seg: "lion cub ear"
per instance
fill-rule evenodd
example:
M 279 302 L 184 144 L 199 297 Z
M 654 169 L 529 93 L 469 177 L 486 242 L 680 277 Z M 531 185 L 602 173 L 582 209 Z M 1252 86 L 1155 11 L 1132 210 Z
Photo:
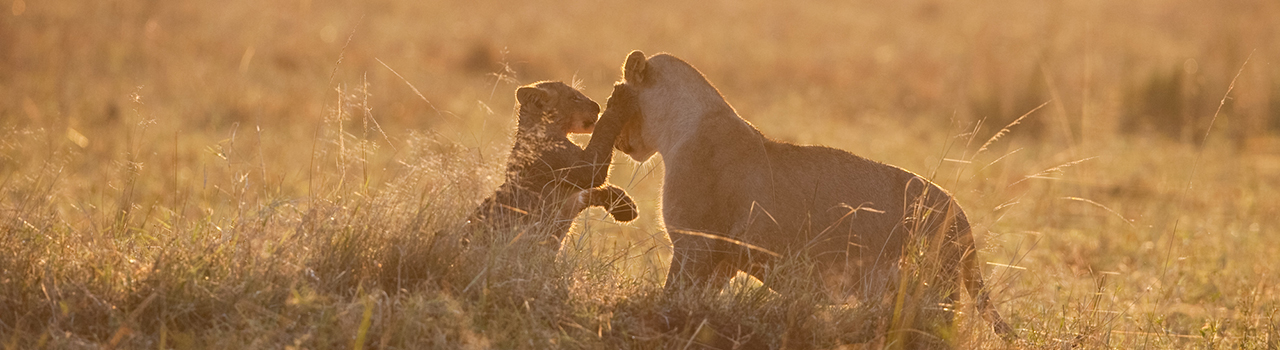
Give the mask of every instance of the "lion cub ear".
M 547 92 L 539 88 L 531 86 L 524 86 L 517 89 L 516 94 L 517 100 L 521 106 L 528 105 L 538 107 L 542 107 L 544 102 L 549 97 Z
M 643 83 L 644 72 L 646 68 L 646 58 L 643 52 L 636 50 L 630 53 L 627 58 L 624 65 L 623 72 L 625 81 L 632 83 Z

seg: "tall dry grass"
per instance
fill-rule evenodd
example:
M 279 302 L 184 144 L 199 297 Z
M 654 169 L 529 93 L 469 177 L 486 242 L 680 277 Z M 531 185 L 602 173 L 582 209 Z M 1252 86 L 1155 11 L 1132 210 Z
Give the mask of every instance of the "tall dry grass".
M 759 288 L 730 288 L 722 292 L 658 296 L 669 250 L 656 210 L 662 163 L 618 162 L 610 178 L 643 204 L 640 221 L 620 227 L 593 208 L 556 255 L 494 236 L 469 254 L 455 245 L 459 221 L 498 183 L 514 123 L 512 91 L 519 84 L 545 79 L 581 80 L 589 96 L 603 102 L 627 51 L 671 52 L 703 70 L 741 114 L 773 138 L 830 145 L 930 176 L 956 195 L 980 236 L 985 273 L 1001 312 L 1033 348 L 1276 348 L 1280 342 L 1280 300 L 1275 267 L 1280 158 L 1280 73 L 1272 63 L 1280 48 L 1272 23 L 1280 8 L 1267 1 L 1002 2 L 967 4 L 930 1 L 809 3 L 787 7 L 767 2 L 658 2 L 622 8 L 606 3 L 421 3 L 378 1 L 83 2 L 18 0 L 0 12 L 0 345 L 6 348 L 675 348 L 750 346 L 812 348 L 892 346 L 872 326 L 888 312 L 872 305 L 830 306 L 811 293 L 774 294 Z M 960 347 L 1005 347 L 983 321 L 964 313 L 950 339 Z M 770 276 L 798 275 L 807 265 L 798 257 Z M 1026 115 L 994 142 L 997 130 Z

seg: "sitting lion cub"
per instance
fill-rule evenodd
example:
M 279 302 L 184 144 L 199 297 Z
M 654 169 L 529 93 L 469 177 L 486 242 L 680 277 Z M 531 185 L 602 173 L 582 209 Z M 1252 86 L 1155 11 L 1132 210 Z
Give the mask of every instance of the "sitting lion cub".
M 899 310 L 908 294 L 923 314 L 912 321 L 912 311 L 895 314 L 890 339 L 907 338 L 908 347 L 938 348 L 946 345 L 930 343 L 951 330 L 951 306 L 963 290 L 973 299 L 977 313 L 990 322 L 995 332 L 1008 339 L 1016 338 L 1014 331 L 998 314 L 983 281 L 972 230 L 963 210 L 949 193 L 926 178 L 906 170 L 829 147 L 796 145 L 771 139 L 741 117 L 695 67 L 667 53 L 648 57 L 636 50 L 629 55 L 623 67 L 625 89 L 641 110 L 640 116 L 627 123 L 615 146 L 639 162 L 661 153 L 663 160 L 662 216 L 674 249 L 665 289 L 722 286 L 740 269 L 774 287 L 769 272 L 786 258 L 804 256 L 813 265 L 809 278 L 839 300 L 853 297 L 869 302 L 896 299 Z
M 545 225 L 533 232 L 550 234 L 545 238 L 552 248 L 558 249 L 560 241 L 569 230 L 574 218 L 588 206 L 605 207 L 616 221 L 626 222 L 637 218 L 636 205 L 623 189 L 605 183 L 612 156 L 612 146 L 624 123 L 639 113 L 633 97 L 625 87 L 618 85 L 609 101 L 609 113 L 596 120 L 601 107 L 579 91 L 561 82 L 545 81 L 518 88 L 516 94 L 518 105 L 518 127 L 512 152 L 509 159 L 504 183 L 476 209 L 468 220 L 469 224 L 484 222 L 492 227 L 512 227 L 522 225 Z M 569 133 L 590 133 L 595 132 L 586 148 L 581 148 L 567 137 Z

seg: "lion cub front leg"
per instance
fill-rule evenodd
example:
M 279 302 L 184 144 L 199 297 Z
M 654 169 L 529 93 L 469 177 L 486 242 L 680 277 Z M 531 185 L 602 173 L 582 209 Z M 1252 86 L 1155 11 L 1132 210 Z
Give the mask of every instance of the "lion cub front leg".
M 717 290 L 725 286 L 738 269 L 728 257 L 730 250 L 718 241 L 703 237 L 704 233 L 689 233 L 690 231 L 677 229 L 669 231 L 673 246 L 673 253 L 670 267 L 664 287 L 664 291 L 669 292 L 682 289 L 693 288 L 697 289 L 710 288 Z
M 567 182 L 581 188 L 594 188 L 605 184 L 612 159 L 613 147 L 624 126 L 631 120 L 636 119 L 640 113 L 638 100 L 633 89 L 623 84 L 615 84 L 614 91 L 608 101 L 608 106 L 599 118 L 589 142 L 583 149 L 572 149 L 573 156 L 567 158 L 568 166 L 560 168 L 558 176 Z

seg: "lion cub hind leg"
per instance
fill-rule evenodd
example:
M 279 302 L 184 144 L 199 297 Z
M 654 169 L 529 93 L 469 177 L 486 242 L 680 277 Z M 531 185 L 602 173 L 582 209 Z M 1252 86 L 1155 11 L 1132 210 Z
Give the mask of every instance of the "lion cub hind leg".
M 583 203 L 587 206 L 598 206 L 607 209 L 615 220 L 621 222 L 629 222 L 638 217 L 638 209 L 632 198 L 622 189 L 613 185 L 606 184 L 602 186 L 588 189 L 583 191 L 582 196 Z

